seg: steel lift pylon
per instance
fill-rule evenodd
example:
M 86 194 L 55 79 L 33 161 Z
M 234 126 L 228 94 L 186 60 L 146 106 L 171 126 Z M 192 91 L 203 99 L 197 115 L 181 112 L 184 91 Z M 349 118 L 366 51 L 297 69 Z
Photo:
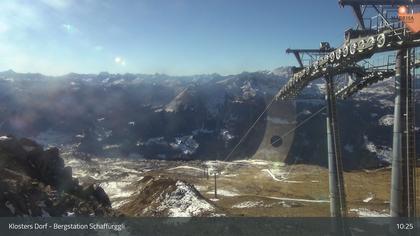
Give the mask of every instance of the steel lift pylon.
M 326 93 L 325 98 L 327 106 L 327 115 L 326 119 L 327 133 L 328 164 L 329 174 L 329 182 L 330 214 L 332 218 L 331 231 L 335 234 L 337 233 L 341 235 L 348 235 L 343 219 L 346 215 L 347 211 L 346 202 L 344 183 L 343 170 L 341 154 L 341 149 L 338 126 L 336 107 L 336 94 L 333 77 L 331 76 L 325 77 L 326 85 Z M 311 61 L 328 54 L 335 49 L 330 48 L 328 43 L 322 42 L 319 49 L 287 49 L 285 53 L 293 53 L 298 61 L 300 68 L 296 68 L 295 72 L 297 72 L 303 68 L 304 68 L 303 60 L 303 56 L 309 56 Z
M 335 94 L 334 81 L 332 77 L 325 78 L 326 84 L 326 94 L 325 98 L 327 107 L 327 115 L 326 119 L 327 135 L 328 164 L 329 174 L 329 181 L 330 203 L 330 212 L 332 217 L 345 217 L 347 212 L 346 203 L 343 173 L 342 158 L 340 140 L 339 136 L 337 116 L 336 107 L 336 98 Z
M 395 70 L 370 72 L 373 77 L 365 76 L 366 80 L 362 80 L 350 86 L 348 90 L 339 92 L 342 96 L 350 95 L 371 84 L 394 73 L 396 81 L 396 92 L 394 112 L 395 116 L 394 125 L 392 175 L 390 201 L 390 215 L 397 217 L 415 217 L 416 213 L 416 181 L 415 177 L 416 163 L 414 126 L 414 103 L 413 80 L 411 70 L 417 66 L 410 53 L 412 48 L 420 47 L 420 34 L 411 32 L 394 14 L 398 11 L 398 5 L 404 5 L 410 7 L 418 6 L 420 2 L 409 0 L 340 0 L 339 3 L 343 6 L 348 6 L 352 7 L 358 22 L 358 28 L 346 31 L 345 40 L 342 45 L 325 55 L 312 60 L 310 64 L 301 68 L 294 72 L 293 76 L 279 92 L 276 98 L 287 99 L 295 96 L 312 81 L 321 78 L 327 78 L 327 93 L 331 93 L 332 85 L 328 83 L 334 76 L 347 73 L 353 73 L 359 70 L 357 63 L 370 58 L 376 53 L 397 52 Z M 331 140 L 338 144 L 338 135 L 334 136 L 333 126 L 329 123 Z M 327 96 L 327 103 L 333 112 L 336 104 L 328 100 L 336 99 L 334 96 Z M 372 25 L 372 21 L 366 18 L 373 13 L 376 24 Z M 332 159 L 337 159 L 338 150 L 329 150 L 329 152 L 337 156 Z M 331 207 L 332 215 L 340 215 L 332 211 L 338 207 Z M 330 120 L 334 120 L 334 113 L 329 113 Z M 295 55 L 298 51 L 292 50 Z M 332 149 L 335 145 L 329 145 Z
M 401 217 L 412 218 L 416 217 L 416 164 L 415 141 L 415 115 L 414 108 L 415 104 L 414 93 L 414 84 L 413 77 L 411 72 L 416 66 L 411 53 L 412 49 L 409 47 L 403 47 L 397 50 L 395 69 L 395 100 L 394 113 L 392 159 L 391 190 L 390 193 L 390 213 L 391 217 Z M 386 19 L 386 15 L 378 10 L 384 6 L 412 6 L 420 4 L 416 1 L 410 0 L 340 0 L 341 6 L 351 6 L 354 12 L 361 29 L 366 30 L 367 27 L 364 21 L 364 9 L 369 6 L 373 7 L 389 26 L 391 26 L 390 22 Z M 406 38 L 410 41 L 410 35 Z
M 414 108 L 413 85 L 413 79 L 411 75 L 411 54 L 409 49 L 402 49 L 397 52 L 396 63 L 395 89 L 396 91 L 394 111 L 393 144 L 393 151 L 391 189 L 390 213 L 392 217 L 416 217 L 416 201 L 415 197 L 416 179 L 416 156 L 415 151 L 414 120 Z

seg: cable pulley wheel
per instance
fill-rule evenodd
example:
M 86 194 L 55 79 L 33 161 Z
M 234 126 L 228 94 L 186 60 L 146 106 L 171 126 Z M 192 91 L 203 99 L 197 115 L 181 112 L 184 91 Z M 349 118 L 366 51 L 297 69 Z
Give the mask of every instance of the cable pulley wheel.
M 380 34 L 377 38 L 377 47 L 380 48 L 384 47 L 386 43 L 386 38 L 385 34 Z
M 369 48 L 373 48 L 375 45 L 376 41 L 374 37 L 372 36 L 373 37 L 369 37 L 367 41 L 367 47 Z
M 351 55 L 354 55 L 355 54 L 357 50 L 357 46 L 358 46 L 356 42 L 353 42 L 350 46 L 350 47 L 349 51 Z
M 339 60 L 341 59 L 342 53 L 342 49 L 338 49 L 336 52 L 336 59 Z
M 317 62 L 316 60 L 313 64 L 314 70 L 318 70 L 319 66 L 318 60 Z
M 342 50 L 343 57 L 347 57 L 349 53 L 349 49 L 348 45 L 345 45 Z
M 329 60 L 332 64 L 335 60 L 335 52 L 331 52 L 329 55 Z
M 358 47 L 357 47 L 359 52 L 362 52 L 366 47 L 366 41 L 363 39 L 358 42 Z

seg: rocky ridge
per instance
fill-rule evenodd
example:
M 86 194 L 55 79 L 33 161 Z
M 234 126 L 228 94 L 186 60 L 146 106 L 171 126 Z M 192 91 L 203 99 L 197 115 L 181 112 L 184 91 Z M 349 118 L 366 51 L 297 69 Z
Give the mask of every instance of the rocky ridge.
M 57 148 L 51 148 L 44 150 L 40 145 L 33 141 L 25 138 L 19 139 L 12 136 L 0 136 L 0 216 L 41 216 L 45 217 L 52 216 L 113 216 L 118 214 L 111 207 L 111 203 L 105 191 L 100 187 L 94 184 L 83 186 L 79 184 L 78 180 L 72 177 L 72 171 L 71 167 L 65 166 Z

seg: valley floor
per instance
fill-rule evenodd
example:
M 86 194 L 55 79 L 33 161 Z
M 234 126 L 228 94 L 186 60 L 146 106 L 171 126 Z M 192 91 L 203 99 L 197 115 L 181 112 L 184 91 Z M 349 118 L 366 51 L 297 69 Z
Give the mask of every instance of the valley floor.
M 111 199 L 113 207 L 117 209 L 131 201 L 137 192 L 142 178 L 148 176 L 181 180 L 191 184 L 200 192 L 203 197 L 214 205 L 217 210 L 217 215 L 258 217 L 262 216 L 293 217 L 306 217 L 329 216 L 328 170 L 317 166 L 302 165 L 286 166 L 282 163 L 257 160 L 245 160 L 229 162 L 213 161 L 192 161 L 186 162 L 172 161 L 110 159 L 93 159 L 89 161 L 84 161 L 65 157 L 66 164 L 72 166 L 74 176 L 82 182 L 93 182 L 100 183 Z M 389 216 L 389 206 L 390 168 L 355 171 L 345 173 L 345 187 L 347 198 L 348 215 L 352 217 L 377 216 Z M 216 173 L 217 189 L 217 198 L 214 193 L 214 173 Z

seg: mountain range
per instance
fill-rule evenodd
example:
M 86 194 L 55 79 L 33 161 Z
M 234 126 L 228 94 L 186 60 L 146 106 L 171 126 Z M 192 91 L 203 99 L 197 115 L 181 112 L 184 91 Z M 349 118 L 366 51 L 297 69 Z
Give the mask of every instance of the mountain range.
M 291 68 L 283 67 L 272 71 L 246 72 L 236 75 L 223 76 L 216 74 L 189 76 L 170 76 L 162 74 L 110 74 L 105 72 L 97 74 L 70 74 L 55 77 L 29 73 L 17 73 L 13 71 L 0 72 L 0 133 L 32 138 L 45 146 L 56 146 L 63 150 L 68 149 L 77 154 L 112 157 L 117 156 L 146 159 L 185 160 L 198 160 L 222 159 L 227 156 L 265 108 L 272 98 L 291 76 Z M 343 151 L 344 167 L 348 169 L 377 167 L 388 164 L 391 152 L 393 101 L 393 79 L 388 79 L 363 90 L 350 99 L 338 102 L 338 113 Z M 292 103 L 294 109 L 284 109 L 274 117 L 265 114 L 232 155 L 232 159 L 252 158 L 261 148 L 261 143 L 266 139 L 268 122 L 280 123 L 292 114 L 295 118 L 292 124 L 297 125 L 324 106 L 324 85 L 322 80 L 312 82 Z M 294 131 L 290 144 L 284 144 L 282 148 L 287 150 L 287 155 L 278 159 L 293 163 L 307 163 L 325 166 L 327 161 L 326 154 L 325 113 L 321 113 Z M 275 137 L 280 137 L 284 133 L 280 133 Z M 270 152 L 275 156 L 277 152 Z

